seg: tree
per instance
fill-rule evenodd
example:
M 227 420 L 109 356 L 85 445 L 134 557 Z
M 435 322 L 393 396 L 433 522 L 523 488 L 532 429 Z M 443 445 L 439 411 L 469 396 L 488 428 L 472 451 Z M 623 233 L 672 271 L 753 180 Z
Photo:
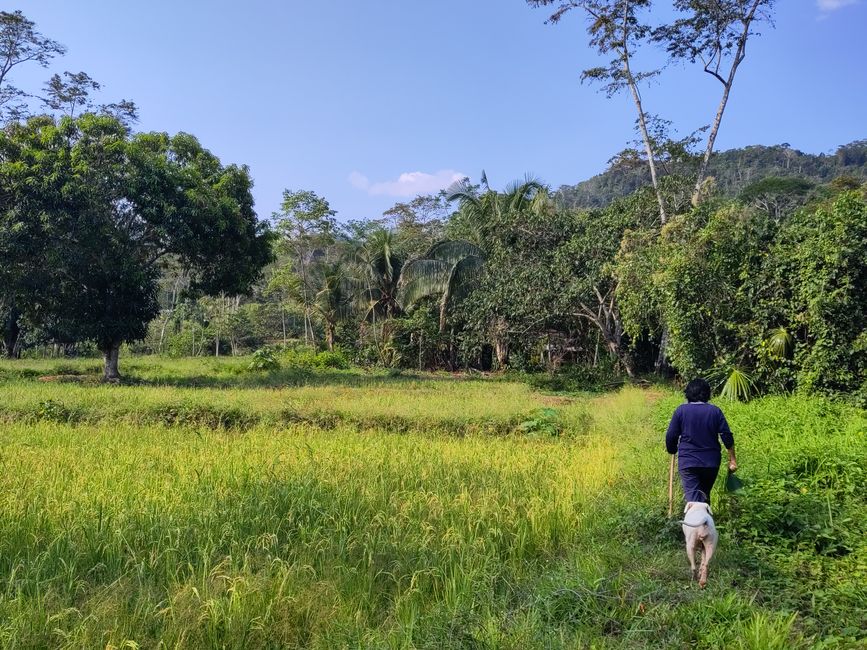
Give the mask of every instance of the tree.
M 336 225 L 335 212 L 324 197 L 320 197 L 313 191 L 291 191 L 287 189 L 284 193 L 280 212 L 274 215 L 280 237 L 278 248 L 289 256 L 288 263 L 300 279 L 298 285 L 293 289 L 303 305 L 305 342 L 311 345 L 315 344 L 312 315 L 316 291 L 311 269 L 318 259 L 325 255 L 328 246 L 334 242 Z
M 664 224 L 668 218 L 663 196 L 660 190 L 653 141 L 649 129 L 649 116 L 645 109 L 639 88 L 639 84 L 659 74 L 659 70 L 637 71 L 633 69 L 633 58 L 637 49 L 653 35 L 651 27 L 639 19 L 639 12 L 651 8 L 651 0 L 526 0 L 533 7 L 557 5 L 557 10 L 548 18 L 551 23 L 558 23 L 565 14 L 574 9 L 582 9 L 590 20 L 588 30 L 591 45 L 600 55 L 612 57 L 607 65 L 587 69 L 582 74 L 582 80 L 602 82 L 604 91 L 609 98 L 625 89 L 629 90 L 636 109 L 638 126 L 644 146 L 647 164 L 658 201 L 660 221 Z
M 101 85 L 84 72 L 73 73 L 64 72 L 62 77 L 55 73 L 45 85 L 46 95 L 42 100 L 44 105 L 57 113 L 71 117 L 86 112 L 96 112 L 110 115 L 125 124 L 130 124 L 138 121 L 138 109 L 134 102 L 124 99 L 114 103 L 106 104 L 95 104 L 91 97 L 92 93 L 101 90 Z
M 390 227 L 398 233 L 409 255 L 420 255 L 435 243 L 443 238 L 445 225 L 450 212 L 446 191 L 443 190 L 434 195 L 424 195 L 418 196 L 408 202 L 399 202 L 384 212 L 382 216 L 391 222 Z
M 740 195 L 740 200 L 765 212 L 778 222 L 791 213 L 798 207 L 804 204 L 814 187 L 813 183 L 806 179 L 797 177 L 775 177 L 771 176 L 752 183 L 743 190 Z
M 784 324 L 787 330 L 795 333 L 796 342 L 794 360 L 798 375 L 798 385 L 806 389 L 830 393 L 857 393 L 862 404 L 867 403 L 867 293 L 864 289 L 867 284 L 867 202 L 863 189 L 843 192 L 813 209 L 800 211 L 785 225 L 771 256 L 775 265 L 789 270 L 787 277 L 791 299 L 788 309 L 789 322 Z
M 10 119 L 16 119 L 26 112 L 26 105 L 23 101 L 29 96 L 26 92 L 11 84 L 11 75 L 14 69 L 21 65 L 31 62 L 46 68 L 53 58 L 65 54 L 66 50 L 60 43 L 45 37 L 36 30 L 35 23 L 25 17 L 21 11 L 7 12 L 3 10 L 0 14 L 0 121 L 5 122 Z
M 412 260 L 404 267 L 401 279 L 401 303 L 406 307 L 412 306 L 423 298 L 434 296 L 439 297 L 439 333 L 445 333 L 448 310 L 456 302 L 466 297 L 478 281 L 484 262 L 483 254 L 479 247 L 469 242 L 459 240 L 453 241 L 447 240 L 435 244 L 423 257 Z
M 367 304 L 364 318 L 375 323 L 377 318 L 389 320 L 403 312 L 398 297 L 401 274 L 407 257 L 401 242 L 393 231 L 379 228 L 373 232 L 363 244 L 357 254 L 357 258 L 361 263 L 366 279 L 363 291 Z
M 465 235 L 467 243 L 474 242 L 481 255 L 477 255 L 464 244 L 449 246 L 442 251 L 444 257 L 453 260 L 453 292 L 466 295 L 472 281 L 478 278 L 482 269 L 482 260 L 492 256 L 498 261 L 508 253 L 509 242 L 516 237 L 515 230 L 525 214 L 535 210 L 539 215 L 547 203 L 547 189 L 536 179 L 529 177 L 510 183 L 502 193 L 490 188 L 486 174 L 483 172 L 480 186 L 473 186 L 466 178 L 448 189 L 448 201 L 458 201 L 459 209 L 449 226 Z M 509 364 L 510 320 L 502 299 L 486 300 L 496 294 L 492 287 L 503 288 L 497 281 L 503 277 L 496 269 L 485 284 L 487 293 L 476 305 L 482 305 L 482 323 L 477 320 L 475 328 L 484 330 L 485 336 L 492 341 L 500 368 Z M 453 295 L 443 292 L 447 309 Z M 430 278 L 434 279 L 434 268 L 430 268 Z M 467 258 L 464 262 L 457 258 L 461 255 Z M 441 323 L 445 314 L 441 309 Z
M 245 292 L 271 258 L 270 235 L 253 210 L 249 172 L 245 167 L 224 166 L 189 134 L 148 133 L 132 136 L 120 121 L 107 115 L 85 114 L 78 118 L 33 118 L 0 134 L 0 250 L 9 261 L 4 274 L 15 300 L 30 321 L 61 327 L 77 340 L 94 340 L 105 357 L 104 378 L 119 379 L 118 354 L 121 343 L 144 337 L 148 323 L 158 312 L 156 297 L 160 264 L 171 258 L 190 270 L 190 291 L 208 294 Z
M 693 192 L 693 205 L 698 203 L 715 143 L 738 69 L 746 55 L 746 48 L 749 37 L 755 34 L 754 25 L 761 22 L 770 22 L 774 0 L 674 0 L 674 9 L 686 15 L 653 31 L 653 40 L 664 45 L 673 59 L 701 63 L 704 71 L 718 81 L 724 87 L 713 122 L 708 133 L 705 149 L 697 175 Z
M 325 330 L 326 346 L 329 351 L 334 350 L 336 331 L 338 323 L 348 319 L 353 313 L 352 306 L 356 285 L 347 274 L 343 264 L 339 262 L 322 264 L 319 269 L 320 283 L 320 288 L 315 297 L 314 306 L 324 322 Z

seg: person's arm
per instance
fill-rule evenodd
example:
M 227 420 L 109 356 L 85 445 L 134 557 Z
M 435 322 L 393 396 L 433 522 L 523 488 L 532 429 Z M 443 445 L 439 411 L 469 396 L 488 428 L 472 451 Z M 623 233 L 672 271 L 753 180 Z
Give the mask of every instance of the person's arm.
M 681 433 L 680 409 L 678 409 L 674 412 L 666 433 L 666 449 L 669 454 L 675 454 L 677 451 L 678 443 Z
M 719 434 L 722 441 L 728 452 L 728 468 L 730 472 L 735 472 L 737 469 L 737 465 L 733 435 L 725 417 L 720 409 L 720 417 Z

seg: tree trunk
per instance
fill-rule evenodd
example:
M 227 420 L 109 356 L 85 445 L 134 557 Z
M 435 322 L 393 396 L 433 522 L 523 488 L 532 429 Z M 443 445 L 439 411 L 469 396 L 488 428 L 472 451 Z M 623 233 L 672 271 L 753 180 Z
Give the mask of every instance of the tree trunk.
M 616 358 L 622 366 L 630 379 L 634 379 L 634 365 L 631 357 L 629 353 L 623 350 L 620 341 L 608 340 L 606 344 L 612 356 Z
M 499 369 L 506 368 L 509 362 L 509 350 L 508 339 L 499 337 L 495 341 L 495 351 Z
M 743 21 L 744 29 L 738 40 L 738 46 L 727 78 L 723 79 L 720 75 L 706 67 L 705 70 L 721 82 L 724 88 L 714 121 L 708 136 L 706 148 L 701 162 L 692 197 L 692 202 L 694 206 L 698 205 L 704 180 L 720 126 L 738 67 L 746 55 L 746 45 L 750 32 L 750 27 L 755 17 L 756 12 L 760 4 L 760 0 L 753 0 L 752 7 Z
M 326 343 L 328 351 L 333 351 L 334 346 L 335 334 L 335 325 L 330 322 L 326 322 Z
M 20 332 L 20 323 L 19 325 L 20 312 L 14 307 L 12 307 L 8 318 L 7 327 L 4 338 L 5 350 L 6 357 L 10 359 L 15 358 L 16 354 L 16 348 Z
M 118 365 L 119 351 L 120 343 L 112 343 L 103 349 L 104 367 L 104 381 L 115 382 L 119 381 L 121 377 L 119 371 Z
M 171 311 L 165 318 L 162 325 L 160 335 L 158 346 L 158 355 L 162 355 L 164 337 L 166 329 L 171 313 Z
M 446 327 L 447 307 L 448 295 L 448 291 L 445 291 L 442 297 L 440 302 L 439 315 L 439 331 L 441 334 L 445 333 Z
M 630 67 L 630 54 L 628 44 L 629 21 L 624 15 L 622 53 L 623 71 L 638 113 L 638 120 L 648 160 L 648 164 L 653 187 L 655 191 L 659 208 L 661 225 L 667 222 L 667 216 L 663 197 L 659 187 L 655 161 L 655 155 L 651 142 L 646 121 L 646 116 L 640 94 Z M 626 9 L 629 3 L 624 3 Z
M 668 327 L 666 325 L 663 329 L 658 355 L 654 365 L 655 371 L 657 374 L 661 374 L 667 365 L 666 358 L 666 353 L 668 345 L 669 333 Z

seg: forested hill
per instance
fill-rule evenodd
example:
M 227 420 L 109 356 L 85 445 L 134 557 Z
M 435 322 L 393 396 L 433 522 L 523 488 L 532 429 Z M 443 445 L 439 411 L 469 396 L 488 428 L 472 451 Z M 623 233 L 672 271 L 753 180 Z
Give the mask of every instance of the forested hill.
M 840 146 L 834 154 L 811 154 L 802 152 L 785 144 L 770 146 L 756 145 L 716 153 L 710 162 L 710 175 L 714 177 L 718 187 L 728 196 L 734 196 L 751 183 L 770 176 L 798 176 L 817 182 L 827 182 L 841 175 L 848 175 L 867 180 L 867 139 Z M 613 166 L 605 172 L 573 186 L 563 185 L 557 192 L 566 207 L 601 207 L 610 203 L 613 199 L 629 195 L 639 188 L 650 183 L 649 173 L 645 164 L 621 165 Z M 688 163 L 668 164 L 668 172 L 689 173 L 692 166 Z

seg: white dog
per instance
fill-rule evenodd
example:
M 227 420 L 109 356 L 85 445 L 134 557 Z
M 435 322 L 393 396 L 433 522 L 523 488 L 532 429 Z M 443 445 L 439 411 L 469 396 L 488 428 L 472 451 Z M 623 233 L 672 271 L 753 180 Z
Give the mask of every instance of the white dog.
M 714 553 L 718 542 L 718 534 L 712 516 L 709 504 L 702 502 L 687 502 L 684 512 L 684 520 L 681 521 L 686 543 L 686 550 L 692 571 L 693 579 L 698 578 L 700 587 L 704 588 L 707 582 L 708 564 Z M 700 545 L 704 549 L 700 569 L 696 573 L 695 553 Z

